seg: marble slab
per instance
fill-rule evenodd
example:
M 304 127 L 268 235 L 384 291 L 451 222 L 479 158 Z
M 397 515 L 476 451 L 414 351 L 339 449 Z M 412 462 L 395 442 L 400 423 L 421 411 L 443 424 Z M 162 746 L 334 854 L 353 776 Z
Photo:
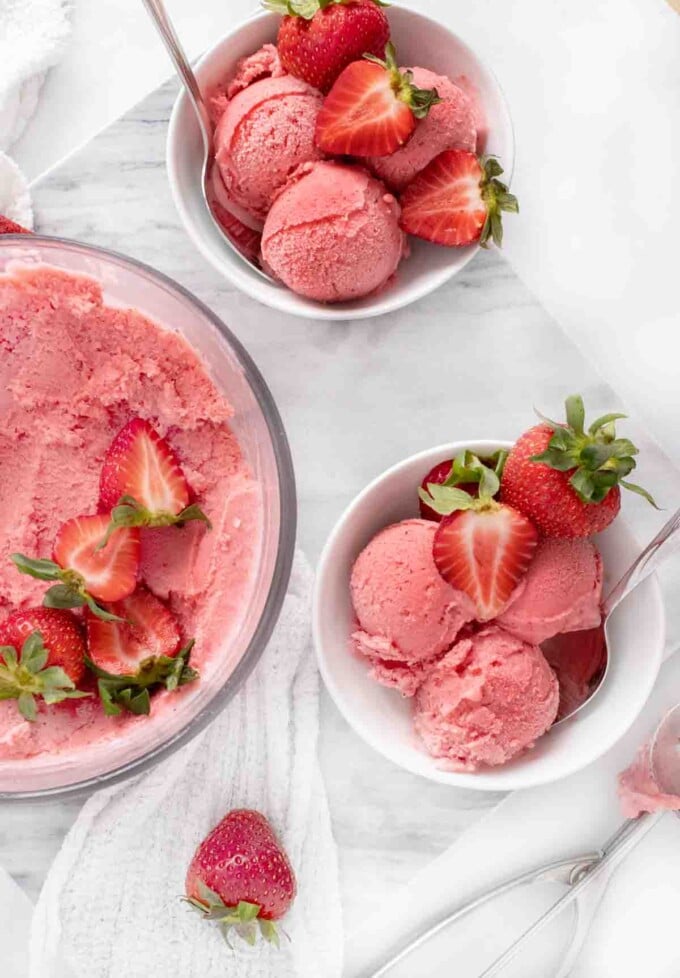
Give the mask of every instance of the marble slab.
M 164 165 L 165 131 L 177 85 L 166 84 L 46 176 L 34 188 L 37 230 L 113 248 L 154 266 L 195 293 L 224 319 L 253 355 L 276 397 L 290 438 L 297 474 L 300 512 L 299 543 L 314 561 L 340 511 L 371 478 L 409 453 L 449 440 L 478 437 L 511 438 L 531 423 L 533 405 L 558 414 L 565 395 L 580 390 L 594 413 L 615 408 L 618 402 L 604 380 L 582 356 L 496 251 L 483 252 L 453 282 L 409 309 L 374 321 L 331 323 L 300 320 L 270 311 L 236 291 L 209 266 L 185 235 L 171 201 Z M 375 754 L 353 733 L 324 694 L 320 752 L 340 854 L 346 921 L 349 929 L 397 885 L 406 881 L 423 863 L 439 854 L 498 800 L 498 796 L 446 788 L 409 775 Z M 0 808 L 0 862 L 35 897 L 51 860 L 79 807 L 77 802 Z M 634 498 L 627 508 L 644 538 L 658 520 Z M 649 484 L 667 463 L 641 432 L 637 433 L 647 451 Z

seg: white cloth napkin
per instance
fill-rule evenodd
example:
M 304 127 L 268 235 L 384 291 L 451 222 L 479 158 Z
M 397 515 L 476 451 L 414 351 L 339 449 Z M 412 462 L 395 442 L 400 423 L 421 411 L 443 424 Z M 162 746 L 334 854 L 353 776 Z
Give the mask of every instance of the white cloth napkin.
M 151 772 L 135 780 L 99 792 L 87 802 L 50 871 L 35 911 L 31 947 L 30 978 L 65 978 L 57 962 L 62 955 L 76 978 L 147 978 L 151 975 L 267 978 L 339 978 L 342 964 L 342 933 L 336 849 L 333 842 L 326 798 L 316 757 L 319 682 L 310 641 L 311 568 L 298 553 L 282 615 L 263 658 L 242 691 L 204 734 Z M 218 932 L 205 924 L 181 902 L 185 872 L 198 843 L 230 808 L 251 806 L 267 814 L 280 835 L 298 876 L 298 897 L 283 926 L 291 938 L 279 951 L 264 944 L 252 950 L 241 944 L 232 956 Z
M 3 215 L 29 229 L 33 228 L 33 214 L 30 193 L 25 178 L 14 161 L 0 150 L 0 215 Z
M 35 109 L 46 70 L 58 63 L 70 33 L 69 11 L 71 6 L 70 0 L 0 0 L 0 149 L 7 149 L 21 134 Z

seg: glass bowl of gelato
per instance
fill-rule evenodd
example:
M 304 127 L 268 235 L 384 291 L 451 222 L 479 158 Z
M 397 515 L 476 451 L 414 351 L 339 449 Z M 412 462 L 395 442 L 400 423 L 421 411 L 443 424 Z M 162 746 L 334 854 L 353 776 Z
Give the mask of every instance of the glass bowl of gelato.
M 665 638 L 665 615 L 658 581 L 649 577 L 617 610 L 608 627 L 610 635 L 608 680 L 573 718 L 557 722 L 588 698 L 602 661 L 600 601 L 639 555 L 638 543 L 622 517 L 596 537 L 570 540 L 540 538 L 531 564 L 502 611 L 483 616 L 467 594 L 447 584 L 433 558 L 436 523 L 417 495 L 427 473 L 452 470 L 450 461 L 469 451 L 483 460 L 513 448 L 511 443 L 483 441 L 443 445 L 410 457 L 377 477 L 349 506 L 330 535 L 318 566 L 313 609 L 314 640 L 321 672 L 333 700 L 352 727 L 369 745 L 406 770 L 447 785 L 486 791 L 515 790 L 555 781 L 587 766 L 613 746 L 639 715 L 659 673 Z
M 452 147 L 499 157 L 509 183 L 514 164 L 514 137 L 507 105 L 495 76 L 457 35 L 443 24 L 416 11 L 394 6 L 385 10 L 401 70 L 412 69 L 415 85 L 436 89 L 442 99 L 417 126 L 409 141 L 391 156 L 325 161 L 313 137 L 323 94 L 283 70 L 275 48 L 281 16 L 263 11 L 230 31 L 202 56 L 195 69 L 202 90 L 208 97 L 215 127 L 213 180 L 215 212 L 241 252 L 262 263 L 275 280 L 268 280 L 226 245 L 205 206 L 201 182 L 203 144 L 192 106 L 182 91 L 172 112 L 167 139 L 168 176 L 176 207 L 187 232 L 208 261 L 237 288 L 266 305 L 294 315 L 323 320 L 361 319 L 386 314 L 422 298 L 456 275 L 477 254 L 479 244 L 445 248 L 401 232 L 399 198 L 411 181 L 439 154 Z
M 17 552 L 49 560 L 58 527 L 81 514 L 97 513 L 101 466 L 113 439 L 135 418 L 152 426 L 177 455 L 195 501 L 209 517 L 211 528 L 200 521 L 141 529 L 139 578 L 173 617 L 185 641 L 195 640 L 190 662 L 200 677 L 178 690 L 153 692 L 150 714 L 107 716 L 96 694 L 51 705 L 41 701 L 32 723 L 20 715 L 15 698 L 0 701 L 0 799 L 54 796 L 101 786 L 143 771 L 194 737 L 224 708 L 257 663 L 275 626 L 285 594 L 294 550 L 296 507 L 294 474 L 285 432 L 273 398 L 258 370 L 240 343 L 211 311 L 179 285 L 150 268 L 121 255 L 67 240 L 20 235 L 0 237 L 0 402 L 4 422 L 0 434 L 0 619 L 42 605 L 46 583 L 18 573 L 9 556 Z

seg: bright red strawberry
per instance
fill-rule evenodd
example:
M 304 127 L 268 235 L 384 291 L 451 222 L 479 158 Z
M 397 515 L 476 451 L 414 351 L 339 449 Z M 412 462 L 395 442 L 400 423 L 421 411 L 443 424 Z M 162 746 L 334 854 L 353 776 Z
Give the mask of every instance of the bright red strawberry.
M 95 665 L 114 674 L 134 674 L 144 660 L 162 657 L 173 657 L 180 648 L 181 636 L 178 624 L 167 606 L 144 586 L 140 584 L 135 592 L 128 597 L 107 606 L 121 621 L 105 621 L 92 614 L 88 609 L 85 616 L 88 642 L 88 656 Z
M 285 15 L 279 29 L 277 45 L 280 59 L 286 71 L 325 93 L 329 91 L 335 81 L 348 64 L 361 58 L 366 54 L 382 56 L 390 37 L 390 28 L 380 0 L 262 0 L 265 8 Z
M 259 264 L 262 236 L 260 232 L 248 227 L 217 201 L 213 201 L 211 206 L 224 232 L 235 247 L 248 261 Z
M 278 945 L 278 936 L 274 923 L 287 913 L 296 895 L 295 875 L 286 854 L 267 819 L 258 812 L 250 810 L 236 810 L 230 812 L 200 845 L 193 858 L 186 877 L 186 895 L 189 903 L 207 919 L 218 923 L 227 939 L 232 928 L 249 943 L 255 943 L 258 928 L 265 939 Z
M 631 490 L 656 505 L 649 493 L 625 479 L 635 469 L 638 450 L 630 440 L 617 438 L 615 424 L 624 415 L 610 414 L 596 420 L 586 431 L 584 406 L 581 396 L 572 396 L 566 402 L 566 425 L 547 420 L 526 432 L 517 442 L 511 451 L 504 469 L 501 486 L 501 499 L 527 516 L 544 535 L 563 538 L 589 537 L 606 529 L 619 514 L 621 503 L 620 487 Z
M 442 520 L 436 532 L 433 550 L 435 563 L 442 577 L 455 588 L 468 594 L 475 603 L 479 620 L 486 621 L 493 619 L 502 611 L 532 561 L 538 541 L 538 532 L 530 521 L 520 513 L 510 507 L 491 501 L 477 507 L 474 504 L 464 511 L 456 512 Z
M 412 72 L 401 72 L 397 65 L 394 48 L 391 44 L 386 47 L 386 60 L 382 61 L 372 56 L 352 63 L 344 70 L 325 99 L 317 120 L 316 145 L 325 152 L 338 155 L 377 156 L 390 155 L 407 142 L 415 129 L 417 119 L 425 117 L 433 105 L 440 101 L 436 90 L 421 90 L 414 86 Z
M 5 234 L 13 234 L 22 233 L 29 234 L 32 232 L 6 217 L 0 214 L 0 235 Z
M 111 522 L 107 536 L 120 527 L 148 526 L 153 527 L 183 524 L 192 520 L 200 520 L 210 525 L 207 518 L 196 504 L 190 505 L 190 489 L 175 453 L 166 440 L 162 438 L 148 422 L 136 417 L 120 431 L 107 451 L 100 478 L 99 512 L 111 512 Z
M 450 149 L 439 155 L 408 185 L 401 198 L 401 226 L 406 232 L 434 243 L 450 247 L 466 246 L 478 242 L 485 248 L 491 238 L 499 248 L 503 241 L 502 211 L 518 213 L 518 201 L 498 178 L 503 169 L 494 157 L 479 160 L 470 150 Z
M 110 614 L 96 602 L 101 601 L 117 601 L 131 594 L 136 586 L 140 555 L 140 539 L 138 530 L 124 528 L 116 532 L 106 544 L 102 545 L 109 523 L 106 515 L 78 516 L 68 521 L 59 529 L 54 543 L 53 560 L 29 558 L 21 554 L 10 555 L 12 560 L 21 572 L 41 580 L 56 582 L 46 593 L 44 603 L 46 607 L 69 608 L 87 606 L 100 617 L 111 618 Z
M 488 458 L 481 459 L 468 450 L 450 461 L 443 462 L 434 467 L 425 477 L 419 489 L 420 513 L 422 518 L 436 522 L 440 522 L 443 516 L 451 512 L 447 504 L 447 494 L 433 487 L 456 488 L 477 497 L 485 468 L 490 469 L 500 478 L 508 452 L 500 451 Z
M 125 710 L 138 714 L 149 714 L 151 707 L 151 693 L 162 688 L 172 691 L 198 678 L 198 674 L 188 665 L 194 642 L 190 642 L 180 650 L 181 636 L 177 621 L 165 604 L 141 584 L 135 592 L 123 600 L 106 605 L 106 610 L 117 617 L 117 621 L 105 621 L 87 609 L 85 614 L 88 643 L 87 665 L 98 679 L 98 690 L 107 715 L 116 715 Z
M 75 618 L 67 611 L 40 607 L 11 615 L 0 624 L 0 699 L 16 699 L 18 708 L 24 718 L 33 722 L 37 716 L 36 698 L 41 698 L 48 706 L 67 699 L 80 698 L 90 695 L 77 690 L 76 686 L 85 676 L 85 642 L 80 628 Z

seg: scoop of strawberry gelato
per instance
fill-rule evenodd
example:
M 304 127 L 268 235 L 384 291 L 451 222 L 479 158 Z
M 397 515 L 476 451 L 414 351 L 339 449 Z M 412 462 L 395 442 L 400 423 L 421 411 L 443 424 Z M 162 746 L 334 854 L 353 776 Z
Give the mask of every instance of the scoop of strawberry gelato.
M 429 753 L 453 770 L 474 771 L 483 766 L 502 765 L 531 746 L 554 722 L 558 711 L 559 691 L 557 679 L 538 647 L 525 643 L 494 625 L 463 639 L 433 668 L 416 694 L 414 724 L 417 731 Z

